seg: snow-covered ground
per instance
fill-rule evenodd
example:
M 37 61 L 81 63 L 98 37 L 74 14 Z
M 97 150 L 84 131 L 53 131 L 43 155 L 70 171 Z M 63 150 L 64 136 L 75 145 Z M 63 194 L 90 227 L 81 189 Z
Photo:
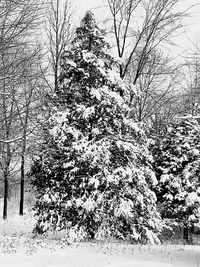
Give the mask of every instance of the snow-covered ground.
M 174 266 L 187 267 L 191 266 L 200 267 L 200 246 L 166 245 L 153 246 L 147 245 L 134 245 L 98 242 L 99 243 L 74 243 L 70 245 L 63 241 L 61 236 L 51 236 L 48 238 L 32 238 L 32 231 L 34 223 L 34 217 L 29 215 L 22 217 L 16 215 L 6 221 L 0 220 L 0 267 L 84 267 L 166 267 L 170 267 Z
M 48 241 L 33 239 L 30 240 L 22 238 L 11 238 L 5 237 L 1 240 L 2 247 L 1 245 L 0 260 L 0 266 L 3 267 L 81 267 L 150 267 L 195 266 L 196 267 L 200 266 L 200 246 L 151 246 L 129 245 L 106 243 L 75 243 L 69 246 L 67 245 L 63 246 L 62 242 L 58 241 L 48 240 Z

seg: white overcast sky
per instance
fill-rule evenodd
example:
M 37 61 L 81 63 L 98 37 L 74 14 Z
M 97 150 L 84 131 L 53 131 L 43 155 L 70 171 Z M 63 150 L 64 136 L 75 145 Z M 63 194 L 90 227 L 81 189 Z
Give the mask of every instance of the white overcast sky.
M 199 39 L 199 48 L 200 46 L 200 0 L 180 0 L 180 3 L 177 9 L 182 11 L 188 8 L 189 6 L 194 5 L 190 10 L 191 14 L 191 16 L 186 19 L 184 21 L 187 26 L 183 29 L 185 29 L 185 33 L 182 34 L 174 39 L 174 41 L 177 45 L 177 47 L 173 48 L 173 52 L 176 51 L 177 55 L 179 54 L 183 54 L 185 50 L 192 46 L 191 42 L 196 43 Z M 97 18 L 97 22 L 102 17 L 104 16 L 102 9 L 100 9 L 101 6 L 106 4 L 107 0 L 72 0 L 73 6 L 75 7 L 75 11 L 78 21 L 82 18 L 87 10 L 93 10 Z

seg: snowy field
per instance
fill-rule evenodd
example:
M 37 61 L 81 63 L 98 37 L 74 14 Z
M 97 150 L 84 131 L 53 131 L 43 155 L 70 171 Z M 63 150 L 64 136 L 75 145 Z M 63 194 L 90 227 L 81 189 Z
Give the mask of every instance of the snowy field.
M 47 238 L 32 238 L 32 231 L 34 223 L 34 218 L 29 214 L 23 217 L 16 215 L 6 221 L 0 220 L 0 267 L 86 267 L 156 267 L 191 266 L 200 267 L 200 246 L 166 245 L 153 246 L 147 245 L 126 245 L 122 244 L 98 242 L 99 243 L 74 243 L 70 245 L 66 242 L 62 240 L 62 236 L 54 236 Z
M 30 216 L 24 217 L 15 216 L 7 221 L 0 220 L 0 267 L 69 267 L 102 267 L 106 266 L 113 267 L 154 267 L 191 266 L 200 267 L 200 246 L 166 245 L 153 246 L 147 245 L 126 245 L 122 244 L 98 242 L 99 243 L 74 243 L 70 245 L 58 236 L 54 236 L 54 238 L 43 239 L 30 237 L 34 221 Z
M 0 259 L 0 267 L 12 267 L 16 266 L 25 267 L 90 267 L 102 267 L 106 266 L 113 267 L 150 267 L 195 266 L 199 266 L 200 260 L 200 247 L 180 246 L 141 246 L 109 244 L 96 244 L 90 243 L 74 244 L 66 247 L 52 241 L 50 242 L 40 242 L 37 240 L 29 242 L 24 242 L 22 246 L 18 245 L 17 251 L 9 252 L 7 251 L 1 252 Z

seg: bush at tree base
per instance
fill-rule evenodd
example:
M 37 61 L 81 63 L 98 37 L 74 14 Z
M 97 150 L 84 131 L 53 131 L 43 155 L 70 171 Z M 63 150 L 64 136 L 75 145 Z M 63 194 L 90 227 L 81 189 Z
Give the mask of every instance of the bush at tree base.
M 160 230 L 160 217 L 156 209 L 156 196 L 152 189 L 156 185 L 157 181 L 151 166 L 152 159 L 147 148 L 147 138 L 137 123 L 130 120 L 124 115 L 129 113 L 128 100 L 129 93 L 125 83 L 120 78 L 115 69 L 119 63 L 109 52 L 109 46 L 104 37 L 104 33 L 97 26 L 92 12 L 87 12 L 76 32 L 71 48 L 63 53 L 59 89 L 54 96 L 54 106 L 50 120 L 50 127 L 48 139 L 43 145 L 42 156 L 33 163 L 30 174 L 37 191 L 36 213 L 38 217 L 36 229 L 40 233 L 50 230 L 74 229 L 84 238 L 106 238 L 111 237 L 142 242 L 159 242 L 156 235 Z

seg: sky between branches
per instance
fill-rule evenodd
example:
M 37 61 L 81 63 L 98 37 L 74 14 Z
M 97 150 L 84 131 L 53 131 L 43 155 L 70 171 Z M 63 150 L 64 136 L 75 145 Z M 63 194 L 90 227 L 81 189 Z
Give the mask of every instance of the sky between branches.
M 176 46 L 177 47 L 173 47 L 169 53 L 172 53 L 179 58 L 183 57 L 192 46 L 193 48 L 193 42 L 194 44 L 198 43 L 199 48 L 200 46 L 200 0 L 180 0 L 179 6 L 177 7 L 179 11 L 187 10 L 191 5 L 192 7 L 187 11 L 191 13 L 190 17 L 185 18 L 184 22 L 186 25 L 182 31 L 182 32 L 177 35 L 173 40 Z M 97 18 L 97 21 L 101 21 L 106 15 L 105 8 L 107 4 L 107 0 L 74 0 L 72 1 L 74 8 L 75 6 L 75 11 L 77 15 L 77 19 L 80 21 L 84 15 L 87 10 L 92 10 Z

